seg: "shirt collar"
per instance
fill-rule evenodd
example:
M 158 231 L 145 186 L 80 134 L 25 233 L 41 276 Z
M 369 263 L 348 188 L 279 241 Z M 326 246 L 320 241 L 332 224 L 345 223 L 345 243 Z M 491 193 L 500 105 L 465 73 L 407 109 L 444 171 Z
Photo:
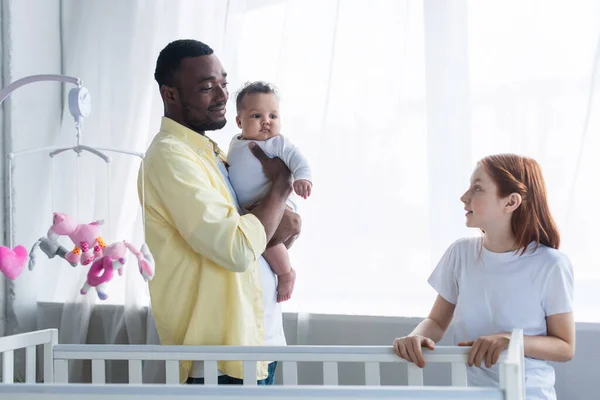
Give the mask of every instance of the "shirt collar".
M 207 152 L 213 152 L 217 157 L 223 161 L 226 161 L 226 157 L 219 147 L 216 142 L 204 135 L 202 135 L 167 117 L 162 117 L 160 131 L 174 136 L 190 146 L 200 154 L 204 155 Z

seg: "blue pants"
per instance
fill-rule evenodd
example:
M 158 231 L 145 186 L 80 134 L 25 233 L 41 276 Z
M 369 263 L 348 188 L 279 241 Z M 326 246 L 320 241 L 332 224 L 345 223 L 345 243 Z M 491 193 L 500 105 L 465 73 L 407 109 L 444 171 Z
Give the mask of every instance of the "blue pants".
M 257 385 L 273 385 L 274 381 L 275 373 L 277 365 L 277 362 L 271 362 L 268 367 L 268 377 L 265 379 L 257 381 Z M 234 385 L 242 385 L 244 380 L 224 375 L 218 377 L 218 384 L 221 385 L 233 384 Z M 197 378 L 189 377 L 186 382 L 186 384 L 204 384 L 204 378 Z

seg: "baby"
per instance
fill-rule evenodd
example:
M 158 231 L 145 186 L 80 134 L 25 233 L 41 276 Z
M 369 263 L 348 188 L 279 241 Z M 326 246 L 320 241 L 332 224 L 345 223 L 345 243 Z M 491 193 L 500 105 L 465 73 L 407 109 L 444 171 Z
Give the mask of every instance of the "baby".
M 280 122 L 279 99 L 275 89 L 269 84 L 262 82 L 254 82 L 245 85 L 237 94 L 236 103 L 237 113 L 236 122 L 242 133 L 233 137 L 228 151 L 229 177 L 241 206 L 246 209 L 260 201 L 269 189 L 271 182 L 265 177 L 260 162 L 251 152 L 248 146 L 251 140 L 261 147 L 268 157 L 279 157 L 288 167 L 292 173 L 294 180 L 293 187 L 296 194 L 305 199 L 310 196 L 312 188 L 311 171 L 307 160 L 289 140 L 280 134 Z M 263 255 L 278 278 L 277 289 L 277 301 L 281 302 L 290 299 L 296 278 L 296 272 L 291 266 L 287 249 L 283 243 L 266 250 Z M 294 202 L 290 197 L 287 202 L 292 211 L 296 209 Z

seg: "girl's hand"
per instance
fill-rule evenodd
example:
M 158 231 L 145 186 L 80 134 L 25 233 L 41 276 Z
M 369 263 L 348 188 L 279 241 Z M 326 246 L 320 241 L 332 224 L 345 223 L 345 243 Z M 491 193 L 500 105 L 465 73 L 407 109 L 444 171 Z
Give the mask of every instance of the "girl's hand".
M 472 347 L 468 355 L 467 364 L 471 367 L 474 365 L 481 367 L 481 362 L 485 360 L 485 367 L 490 368 L 496 364 L 501 353 L 508 348 L 510 338 L 510 334 L 506 333 L 502 333 L 498 334 L 479 337 L 477 340 L 457 343 L 460 346 L 470 346 Z
M 433 351 L 435 347 L 434 341 L 426 337 L 418 335 L 414 335 L 412 336 L 407 336 L 395 339 L 393 343 L 393 348 L 395 353 L 402 358 L 410 362 L 412 362 L 416 365 L 421 368 L 425 367 L 425 363 L 422 352 L 422 347 L 426 347 Z

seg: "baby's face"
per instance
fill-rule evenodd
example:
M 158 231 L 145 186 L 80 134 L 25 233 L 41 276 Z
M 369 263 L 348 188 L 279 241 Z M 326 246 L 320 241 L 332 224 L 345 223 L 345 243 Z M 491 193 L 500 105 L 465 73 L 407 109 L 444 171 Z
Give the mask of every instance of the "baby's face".
M 280 123 L 279 102 L 276 95 L 270 93 L 268 94 L 259 93 L 247 95 L 243 98 L 242 105 L 236 118 L 237 126 L 242 129 L 242 135 L 244 139 L 259 140 L 266 140 L 280 134 Z

